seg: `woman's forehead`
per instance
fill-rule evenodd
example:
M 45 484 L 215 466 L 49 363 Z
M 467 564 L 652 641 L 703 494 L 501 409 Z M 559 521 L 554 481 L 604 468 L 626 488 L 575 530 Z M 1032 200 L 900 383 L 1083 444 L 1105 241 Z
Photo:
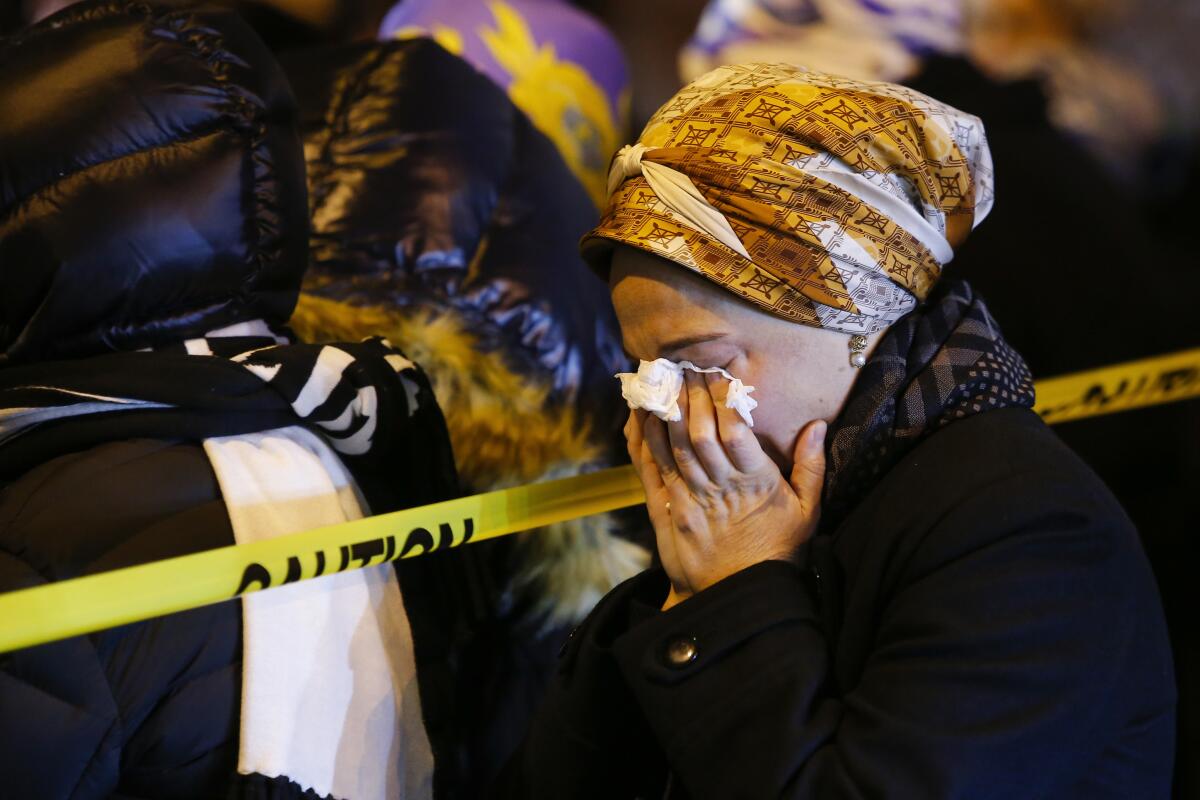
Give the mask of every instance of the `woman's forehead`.
M 666 355 L 672 344 L 722 338 L 734 331 L 734 320 L 746 312 L 735 299 L 702 277 L 690 275 L 685 268 L 623 247 L 614 256 L 611 277 L 612 295 L 626 348 L 631 354 L 648 359 Z
M 619 246 L 614 249 L 610 274 L 610 285 L 614 302 L 639 309 L 643 306 L 664 310 L 668 307 L 695 306 L 712 309 L 719 312 L 722 307 L 738 305 L 735 298 L 707 279 L 691 272 L 685 267 L 636 249 L 625 246 Z

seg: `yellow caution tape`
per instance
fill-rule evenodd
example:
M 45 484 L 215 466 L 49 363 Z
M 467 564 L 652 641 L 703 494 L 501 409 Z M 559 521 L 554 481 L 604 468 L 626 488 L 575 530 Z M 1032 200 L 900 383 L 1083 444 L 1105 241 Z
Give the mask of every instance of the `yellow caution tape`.
M 252 543 L 236 545 L 8 593 L 0 594 L 0 653 L 231 599 L 249 593 L 333 573 L 370 566 L 643 503 L 645 496 L 632 467 L 619 467 L 590 474 L 471 496 Z M 1037 382 L 1037 411 L 1050 424 L 1200 396 L 1200 348 Z
M 235 545 L 12 592 L 0 594 L 0 653 L 197 607 L 331 573 L 370 566 L 642 503 L 646 497 L 632 467 L 620 467 L 580 476 L 475 495 L 252 543 Z
M 1036 383 L 1036 410 L 1048 424 L 1054 424 L 1200 396 L 1200 347 L 1168 355 L 1134 361 L 1103 368 L 1042 380 Z

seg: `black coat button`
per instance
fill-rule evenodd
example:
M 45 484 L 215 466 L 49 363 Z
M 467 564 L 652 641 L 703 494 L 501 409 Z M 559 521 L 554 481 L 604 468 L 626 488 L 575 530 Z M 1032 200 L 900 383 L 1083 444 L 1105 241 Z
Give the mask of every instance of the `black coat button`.
M 667 665 L 674 668 L 682 668 L 695 661 L 698 656 L 698 648 L 694 637 L 680 637 L 671 638 L 666 644 L 664 655 Z

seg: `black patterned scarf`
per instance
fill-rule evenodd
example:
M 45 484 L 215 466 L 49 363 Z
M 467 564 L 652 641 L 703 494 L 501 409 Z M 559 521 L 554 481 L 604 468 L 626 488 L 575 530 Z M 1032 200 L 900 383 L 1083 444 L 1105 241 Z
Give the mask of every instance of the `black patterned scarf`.
M 107 441 L 141 437 L 196 441 L 302 424 L 321 434 L 354 475 L 375 514 L 443 497 L 447 486 L 457 482 L 445 424 L 426 375 L 385 339 L 371 338 L 358 343 L 302 344 L 273 335 L 203 337 L 149 351 L 109 353 L 82 359 L 15 365 L 0 369 L 0 481 L 10 480 L 52 457 Z
M 1023 359 L 1008 345 L 981 298 L 962 280 L 946 281 L 924 305 L 892 326 L 862 369 L 842 411 L 832 425 L 827 440 L 827 475 L 824 493 L 823 530 L 832 530 L 864 495 L 915 445 L 943 426 L 974 414 L 1009 407 L 1032 407 L 1035 399 L 1031 374 Z

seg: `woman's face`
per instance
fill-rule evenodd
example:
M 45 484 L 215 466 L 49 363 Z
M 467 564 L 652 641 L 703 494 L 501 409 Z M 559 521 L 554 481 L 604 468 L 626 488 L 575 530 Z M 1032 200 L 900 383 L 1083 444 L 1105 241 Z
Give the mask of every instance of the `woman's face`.
M 832 421 L 842 406 L 857 373 L 849 364 L 849 335 L 790 322 L 770 315 L 681 266 L 620 244 L 613 253 L 610 287 L 626 350 L 632 358 L 650 361 L 661 357 L 674 361 L 690 360 L 700 367 L 720 366 L 755 389 L 754 432 L 766 452 L 786 474 L 790 472 L 797 435 L 807 422 L 819 418 Z

